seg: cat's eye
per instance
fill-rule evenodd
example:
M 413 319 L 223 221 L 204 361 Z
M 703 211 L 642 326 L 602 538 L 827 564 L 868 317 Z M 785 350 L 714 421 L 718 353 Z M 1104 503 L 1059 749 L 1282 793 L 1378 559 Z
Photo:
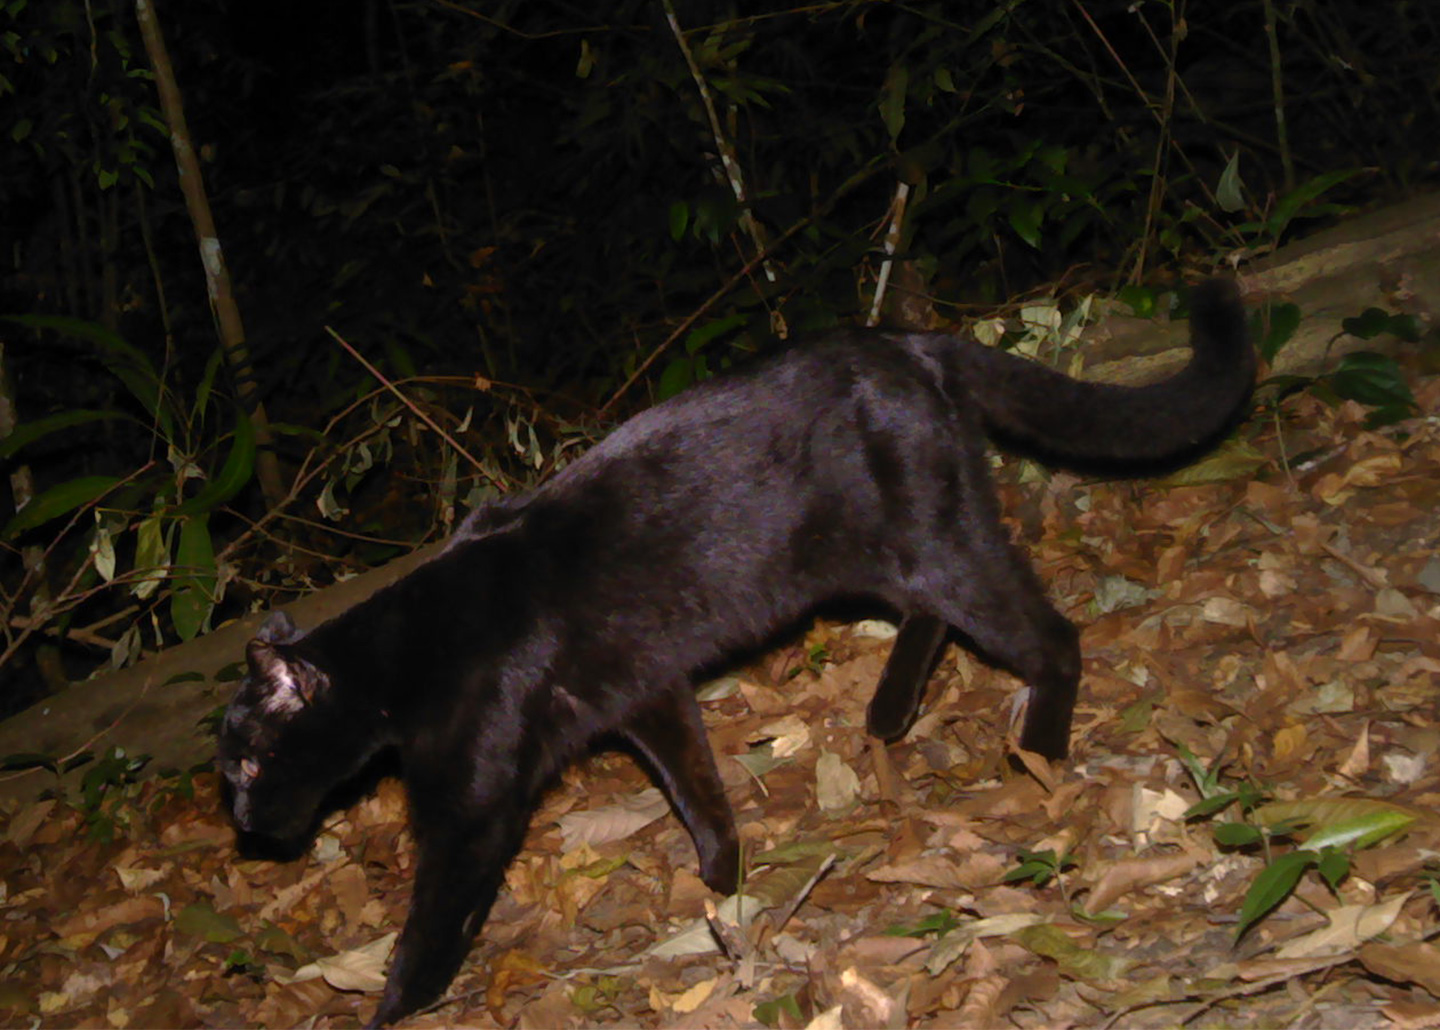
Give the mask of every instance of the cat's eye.
M 259 775 L 260 769 L 259 763 L 250 758 L 244 758 L 239 763 L 242 776 L 246 782 L 252 781 Z

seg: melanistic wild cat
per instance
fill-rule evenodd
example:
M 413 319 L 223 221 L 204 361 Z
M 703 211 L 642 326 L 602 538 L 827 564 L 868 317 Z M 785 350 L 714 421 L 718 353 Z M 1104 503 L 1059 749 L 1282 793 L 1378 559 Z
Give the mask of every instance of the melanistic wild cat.
M 628 421 L 579 460 L 531 492 L 496 501 L 468 517 L 441 554 L 371 598 L 305 634 L 276 612 L 247 647 L 249 671 L 224 717 L 218 753 L 240 830 L 303 844 L 313 830 L 329 792 L 383 749 L 398 748 L 419 853 L 410 909 L 372 1026 L 386 1024 L 435 1000 L 448 987 L 489 911 L 544 787 L 596 738 L 623 737 L 644 757 L 692 836 L 704 882 L 723 894 L 736 889 L 739 857 L 736 830 L 692 692 L 693 676 L 836 598 L 874 598 L 906 616 L 868 719 L 873 733 L 889 739 L 908 729 L 947 626 L 1030 686 L 1020 745 L 1053 759 L 1065 756 L 1081 666 L 1077 630 L 1049 604 L 1035 575 L 1003 529 L 987 469 L 986 440 L 1057 463 L 1092 470 L 1147 472 L 1197 455 L 1226 433 L 1247 410 L 1255 359 L 1235 285 L 1212 280 L 1191 291 L 1192 358 L 1181 372 L 1158 384 L 1134 388 L 1082 383 L 956 334 L 841 330 L 695 388 Z

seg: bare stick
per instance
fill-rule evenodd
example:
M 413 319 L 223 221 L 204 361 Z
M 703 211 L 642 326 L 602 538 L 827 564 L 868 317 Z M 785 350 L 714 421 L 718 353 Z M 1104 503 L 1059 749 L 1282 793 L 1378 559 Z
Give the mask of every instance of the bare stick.
M 332 328 L 327 326 L 325 331 L 338 343 L 373 376 L 392 393 L 423 422 L 469 462 L 476 471 L 498 487 L 504 487 L 503 483 L 492 474 L 456 440 L 414 403 Z
M 136 15 L 154 75 L 161 108 L 168 129 L 177 167 L 180 186 L 197 240 L 210 302 L 225 359 L 236 384 L 236 397 L 254 427 L 257 450 L 254 470 L 268 506 L 279 504 L 284 494 L 282 477 L 273 447 L 273 437 L 259 391 L 242 322 L 222 248 L 204 188 L 202 174 L 185 119 L 181 95 L 158 22 L 153 0 L 136 0 Z
M 672 0 L 663 0 L 666 18 L 695 83 L 708 119 L 724 173 L 741 211 L 740 224 L 752 238 L 758 254 L 762 255 L 762 268 L 769 282 L 777 282 L 777 276 L 768 258 L 763 258 L 768 250 L 762 228 L 754 218 L 738 157 L 732 144 L 722 129 L 709 87 L 685 39 L 677 18 Z
M 898 248 L 908 201 L 909 184 L 903 181 L 898 181 L 896 188 L 895 198 L 892 204 L 890 224 L 887 230 L 884 246 L 885 258 L 882 263 L 876 287 L 871 310 L 866 321 L 866 326 L 873 327 L 878 324 L 894 261 L 894 254 Z

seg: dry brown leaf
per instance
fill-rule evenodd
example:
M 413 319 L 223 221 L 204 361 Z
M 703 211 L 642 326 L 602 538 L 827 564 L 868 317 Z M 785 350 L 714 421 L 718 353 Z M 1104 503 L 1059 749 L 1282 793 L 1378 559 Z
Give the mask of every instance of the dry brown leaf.
M 1379 636 L 1371 627 L 1361 624 L 1351 628 L 1342 639 L 1338 655 L 1341 660 L 1354 662 L 1367 661 L 1372 658 L 1379 643 Z
M 1368 720 L 1363 723 L 1353 746 L 1337 771 L 1340 775 L 1352 780 L 1357 780 L 1367 772 L 1370 766 L 1370 724 Z
M 843 1003 L 857 1025 L 879 1028 L 904 1027 L 905 1007 L 852 966 L 841 972 L 840 981 L 841 995 Z
M 1398 983 L 1413 983 L 1440 999 L 1440 946 L 1426 942 L 1411 942 L 1399 945 L 1372 943 L 1364 945 L 1359 952 L 1359 960 L 1372 973 Z
M 22 806 L 17 814 L 10 818 L 4 837 L 18 848 L 23 850 L 29 845 L 36 832 L 50 816 L 56 804 L 55 799 L 45 799 Z
M 832 815 L 845 812 L 853 808 L 857 802 L 860 789 L 860 781 L 854 771 L 836 754 L 823 749 L 816 764 L 817 801 L 822 811 Z
M 567 813 L 558 820 L 562 835 L 562 846 L 566 852 L 585 844 L 595 846 L 627 838 L 669 812 L 669 804 L 662 792 L 655 788 L 650 788 L 619 800 L 614 804 L 597 808 Z
M 1382 903 L 1374 905 L 1341 905 L 1325 913 L 1328 922 L 1326 926 L 1288 942 L 1275 952 L 1278 959 L 1298 959 L 1335 955 L 1352 951 L 1365 942 L 1389 930 L 1409 896 L 1408 892 Z
M 908 883 L 923 886 L 948 889 L 964 889 L 970 886 L 963 878 L 961 868 L 954 856 L 942 854 L 929 854 L 879 867 L 866 873 L 866 878 L 878 883 Z
M 1091 890 L 1085 904 L 1086 911 L 1094 916 L 1107 909 L 1117 900 L 1136 891 L 1186 875 L 1199 864 L 1199 856 L 1184 851 L 1150 858 L 1132 858 L 1113 863 L 1102 874 Z
M 342 991 L 379 992 L 385 988 L 385 966 L 397 937 L 396 932 L 391 932 L 361 947 L 318 959 L 315 964 L 320 974 L 331 987 Z
M 334 895 L 347 927 L 353 931 L 359 928 L 363 921 L 364 908 L 370 899 L 370 890 L 363 868 L 353 863 L 347 863 L 332 874 L 329 885 Z

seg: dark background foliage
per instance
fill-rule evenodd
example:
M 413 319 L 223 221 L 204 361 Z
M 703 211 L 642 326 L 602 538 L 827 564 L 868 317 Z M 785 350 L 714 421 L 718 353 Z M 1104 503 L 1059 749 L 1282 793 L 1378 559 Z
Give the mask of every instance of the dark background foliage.
M 41 547 L 51 562 L 40 578 L 6 565 L 2 711 L 43 690 L 30 668 L 36 626 L 65 630 L 68 675 L 83 674 L 113 641 L 118 661 L 134 657 L 142 615 L 155 613 L 146 647 L 211 618 L 217 584 L 205 579 L 202 618 L 156 607 L 186 582 L 141 588 L 145 572 L 199 567 L 228 584 L 220 614 L 329 578 L 337 562 L 364 567 L 445 528 L 454 508 L 561 463 L 614 419 L 787 335 L 864 315 L 897 182 L 911 186 L 901 250 L 945 318 L 1048 284 L 1092 288 L 1176 282 L 1275 246 L 1295 219 L 1405 195 L 1435 176 L 1440 124 L 1434 5 L 1404 1 L 1242 0 L 1228 4 L 1116 0 L 954 0 L 748 5 L 679 0 L 672 7 L 744 177 L 757 230 L 744 226 L 697 86 L 659 0 L 246 0 L 166 0 L 160 13 L 265 397 L 290 474 L 312 471 L 279 519 L 248 486 L 201 512 L 181 509 L 208 481 L 248 475 L 195 248 L 130 0 L 0 1 L 0 238 L 6 242 L 0 312 L 61 317 L 48 331 L 10 326 L 4 354 L 21 425 L 84 408 L 113 413 L 2 453 L 32 470 L 40 492 L 98 476 L 130 478 L 95 509 L 57 503 L 63 517 L 10 532 L 6 548 Z M 471 445 L 484 471 L 456 462 L 323 331 L 331 326 Z M 623 397 L 615 392 L 668 335 L 756 254 L 756 239 L 769 241 L 772 280 L 758 267 L 738 281 Z M 85 566 L 99 533 L 117 548 L 122 591 Z M 127 612 L 128 640 L 94 627 Z M 335 536 L 314 510 L 350 510 Z

